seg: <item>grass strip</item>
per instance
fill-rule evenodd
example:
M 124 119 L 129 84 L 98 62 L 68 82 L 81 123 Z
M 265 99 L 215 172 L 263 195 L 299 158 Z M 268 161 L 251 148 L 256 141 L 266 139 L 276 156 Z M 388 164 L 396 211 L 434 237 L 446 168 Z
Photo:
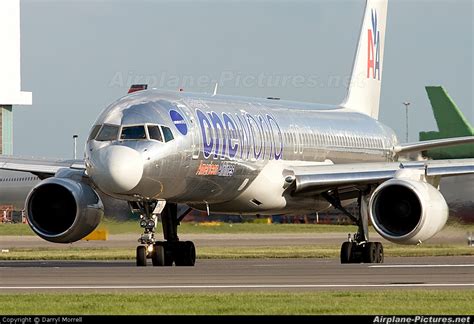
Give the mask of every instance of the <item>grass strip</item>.
M 128 292 L 124 293 L 33 293 L 1 294 L 2 302 L 2 314 L 17 315 L 76 315 L 80 314 L 105 315 L 137 315 L 159 315 L 172 314 L 199 315 L 283 315 L 370 314 L 382 315 L 387 314 L 394 315 L 398 314 L 409 315 L 429 314 L 444 315 L 448 314 L 465 315 L 472 315 L 472 300 L 474 300 L 474 290 L 382 290 L 380 291 L 361 291 L 351 292 L 343 291 L 299 292 L 243 292 L 233 293 L 229 292 L 215 293 L 200 292 L 196 293 L 175 293 L 171 292 L 147 293 Z
M 197 259 L 231 259 L 254 258 L 339 258 L 340 247 L 335 245 L 321 246 L 304 246 L 270 246 L 248 247 L 202 247 L 197 249 Z M 0 253 L 0 260 L 135 260 L 135 250 L 122 248 L 81 248 L 65 246 L 63 249 L 49 248 L 24 248 L 12 249 L 7 253 Z M 474 248 L 462 245 L 441 245 L 403 246 L 388 244 L 384 245 L 386 257 L 405 257 L 428 256 L 453 256 L 474 255 Z
M 179 227 L 179 233 L 186 234 L 233 234 L 254 233 L 259 234 L 282 233 L 352 233 L 357 230 L 356 226 L 350 225 L 312 224 L 272 224 L 250 223 L 221 223 L 217 222 L 195 223 L 182 223 Z M 130 221 L 118 222 L 105 219 L 99 227 L 108 229 L 109 234 L 141 233 L 142 229 L 138 226 L 138 221 Z M 27 224 L 0 224 L 0 236 L 5 235 L 35 235 Z M 446 226 L 444 230 L 455 230 L 465 232 L 474 232 L 474 224 L 465 224 L 452 223 Z M 157 233 L 161 233 L 161 224 L 157 225 Z
M 351 233 L 355 231 L 357 227 L 350 225 L 305 224 L 269 224 L 247 223 L 224 223 L 211 222 L 207 223 L 182 223 L 178 228 L 180 234 L 223 234 L 227 233 L 231 234 L 254 233 L 264 234 L 267 233 L 317 233 L 336 232 Z M 105 220 L 99 227 L 105 228 L 112 234 L 140 233 L 142 230 L 139 226 L 137 221 L 116 222 Z M 27 224 L 0 224 L 0 235 L 36 235 Z M 161 224 L 157 225 L 157 233 L 161 233 Z

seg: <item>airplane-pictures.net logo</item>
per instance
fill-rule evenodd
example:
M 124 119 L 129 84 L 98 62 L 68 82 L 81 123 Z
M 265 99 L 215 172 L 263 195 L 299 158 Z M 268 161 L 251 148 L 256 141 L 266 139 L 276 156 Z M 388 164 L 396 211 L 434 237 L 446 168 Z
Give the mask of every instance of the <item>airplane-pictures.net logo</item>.
M 381 74 L 380 65 L 381 67 L 380 56 L 380 49 L 381 43 L 380 32 L 378 29 L 377 16 L 377 12 L 374 8 L 371 11 L 371 28 L 368 29 L 368 47 L 367 70 L 367 78 L 371 78 L 375 79 L 380 80 Z

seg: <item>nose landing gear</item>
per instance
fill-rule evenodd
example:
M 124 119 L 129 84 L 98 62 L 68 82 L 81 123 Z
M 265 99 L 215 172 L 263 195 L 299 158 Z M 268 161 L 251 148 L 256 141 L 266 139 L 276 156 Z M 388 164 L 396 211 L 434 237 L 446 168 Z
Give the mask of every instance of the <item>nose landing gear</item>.
M 157 206 L 163 202 L 151 201 L 146 201 L 133 204 L 131 209 L 140 211 L 140 226 L 145 230 L 138 240 L 142 245 L 138 246 L 136 252 L 136 262 L 137 266 L 146 266 L 148 257 L 152 260 L 153 266 L 172 266 L 173 262 L 177 266 L 194 266 L 196 258 L 196 253 L 194 243 L 190 241 L 180 241 L 177 232 L 177 227 L 189 210 L 178 218 L 178 210 L 176 204 L 168 203 L 164 206 Z M 163 232 L 165 241 L 156 241 L 155 236 L 155 232 L 157 221 L 157 216 L 152 212 L 156 209 L 161 209 L 161 216 Z

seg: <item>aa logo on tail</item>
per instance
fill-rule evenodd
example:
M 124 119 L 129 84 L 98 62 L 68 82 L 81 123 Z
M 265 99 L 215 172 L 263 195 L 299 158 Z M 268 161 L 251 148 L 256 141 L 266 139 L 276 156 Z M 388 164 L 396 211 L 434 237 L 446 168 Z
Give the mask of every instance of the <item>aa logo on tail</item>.
M 371 11 L 371 28 L 368 29 L 368 48 L 367 71 L 367 78 L 371 78 L 380 80 L 381 73 L 380 66 L 380 43 L 381 41 L 380 36 L 380 32 L 377 27 L 377 11 L 373 9 Z

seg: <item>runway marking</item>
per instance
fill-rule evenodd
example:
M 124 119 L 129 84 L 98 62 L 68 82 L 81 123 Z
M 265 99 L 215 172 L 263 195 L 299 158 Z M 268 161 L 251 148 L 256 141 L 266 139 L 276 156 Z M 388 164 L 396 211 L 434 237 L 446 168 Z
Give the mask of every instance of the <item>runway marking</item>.
M 37 289 L 41 290 L 50 289 L 66 290 L 83 289 L 220 289 L 243 288 L 326 288 L 375 288 L 388 287 L 392 288 L 407 287 L 474 287 L 474 283 L 416 283 L 410 284 L 404 283 L 402 284 L 331 284 L 302 284 L 274 285 L 270 284 L 254 285 L 251 284 L 247 285 L 174 285 L 152 285 L 148 286 L 138 285 L 90 286 L 20 286 L 0 287 L 0 290 L 30 290 Z
M 441 267 L 474 267 L 474 264 L 450 264 L 452 265 L 446 264 L 431 264 L 433 265 L 425 264 L 419 264 L 409 265 L 404 264 L 400 265 L 372 265 L 368 267 L 371 268 L 420 268 Z

